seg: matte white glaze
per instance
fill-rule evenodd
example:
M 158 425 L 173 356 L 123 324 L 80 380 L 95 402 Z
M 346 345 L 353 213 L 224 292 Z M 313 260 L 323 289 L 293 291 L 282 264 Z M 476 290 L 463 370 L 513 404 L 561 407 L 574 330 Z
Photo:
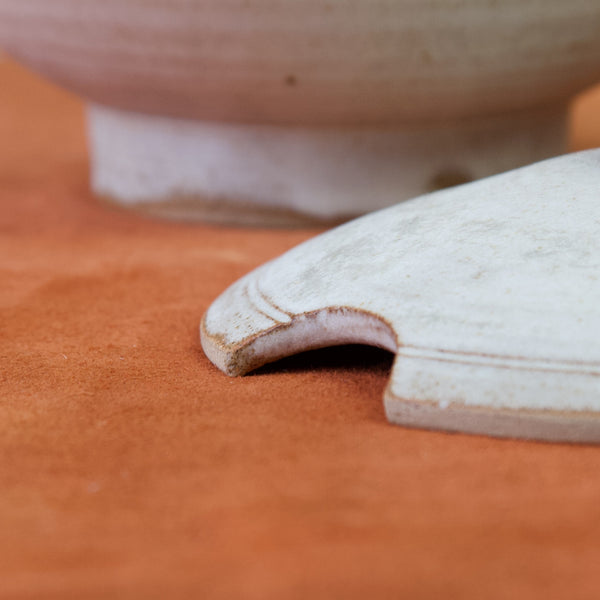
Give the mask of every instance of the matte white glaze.
M 151 116 L 95 106 L 89 112 L 89 136 L 93 162 L 92 185 L 97 194 L 110 198 L 118 198 L 123 205 L 143 207 L 147 211 L 177 218 L 280 224 L 301 222 L 305 220 L 339 220 L 388 206 L 445 185 L 477 179 L 559 153 L 563 146 L 566 128 L 563 111 L 548 110 L 466 120 L 459 123 L 414 130 L 358 129 L 328 129 L 221 123 Z

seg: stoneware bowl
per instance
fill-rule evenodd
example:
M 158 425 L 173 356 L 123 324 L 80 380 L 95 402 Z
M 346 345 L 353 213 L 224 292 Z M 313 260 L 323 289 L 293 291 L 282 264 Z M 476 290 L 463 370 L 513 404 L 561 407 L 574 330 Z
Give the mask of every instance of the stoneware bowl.
M 477 178 L 560 153 L 564 148 L 567 100 L 600 77 L 600 2 L 581 0 L 243 0 L 0 0 L 0 46 L 19 60 L 88 100 L 93 190 L 120 203 L 167 216 L 279 224 L 309 220 L 336 221 L 428 191 Z

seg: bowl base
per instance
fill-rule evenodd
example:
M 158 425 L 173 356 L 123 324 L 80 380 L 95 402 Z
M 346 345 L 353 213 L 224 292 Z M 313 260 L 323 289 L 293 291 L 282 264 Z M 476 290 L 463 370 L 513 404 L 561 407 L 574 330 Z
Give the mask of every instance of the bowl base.
M 358 217 L 365 213 L 351 214 L 347 213 L 325 218 L 283 207 L 269 206 L 225 198 L 217 199 L 208 199 L 200 195 L 185 195 L 173 196 L 155 201 L 140 200 L 133 203 L 126 203 L 110 195 L 98 194 L 100 200 L 114 206 L 133 210 L 148 217 L 181 222 L 201 222 L 205 223 L 249 227 L 261 227 L 272 228 L 333 227 Z
M 505 115 L 398 129 L 331 128 L 327 129 L 215 123 L 145 115 L 93 105 L 88 110 L 92 169 L 92 187 L 97 194 L 122 205 L 167 218 L 274 226 L 331 224 L 429 192 L 508 170 L 562 153 L 566 145 L 566 106 Z

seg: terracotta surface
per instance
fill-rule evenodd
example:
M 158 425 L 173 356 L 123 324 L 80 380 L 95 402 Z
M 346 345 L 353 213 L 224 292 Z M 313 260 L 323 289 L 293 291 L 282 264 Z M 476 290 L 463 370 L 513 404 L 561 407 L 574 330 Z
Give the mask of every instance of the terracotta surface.
M 297 358 L 245 378 L 228 379 L 207 361 L 199 347 L 197 324 L 211 301 L 230 283 L 255 266 L 314 234 L 316 230 L 268 231 L 183 226 L 153 222 L 103 206 L 89 194 L 81 103 L 6 62 L 0 63 L 0 598 L 9 598 L 445 598 L 597 598 L 600 593 L 600 447 L 539 444 L 409 430 L 387 424 L 380 399 L 391 363 L 388 354 L 354 347 L 341 354 L 325 351 Z M 580 102 L 574 123 L 574 149 L 600 145 L 600 93 L 594 92 Z

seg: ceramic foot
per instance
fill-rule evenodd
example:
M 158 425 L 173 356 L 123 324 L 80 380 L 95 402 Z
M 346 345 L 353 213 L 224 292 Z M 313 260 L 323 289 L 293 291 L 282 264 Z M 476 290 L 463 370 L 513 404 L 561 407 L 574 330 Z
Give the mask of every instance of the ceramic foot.
M 563 107 L 547 110 L 401 130 L 343 129 L 317 129 L 212 123 L 143 115 L 92 105 L 89 112 L 93 188 L 96 193 L 120 204 L 165 217 L 265 225 L 300 225 L 313 222 L 338 222 L 437 189 L 477 179 L 561 153 L 564 149 L 566 113 Z
M 336 344 L 362 343 L 380 346 L 397 354 L 384 402 L 391 422 L 411 426 L 547 440 L 600 442 L 600 202 L 600 149 L 554 159 L 420 198 L 368 215 L 317 237 L 247 275 L 222 294 L 207 311 L 201 327 L 202 344 L 208 357 L 227 374 L 236 375 L 298 351 Z

